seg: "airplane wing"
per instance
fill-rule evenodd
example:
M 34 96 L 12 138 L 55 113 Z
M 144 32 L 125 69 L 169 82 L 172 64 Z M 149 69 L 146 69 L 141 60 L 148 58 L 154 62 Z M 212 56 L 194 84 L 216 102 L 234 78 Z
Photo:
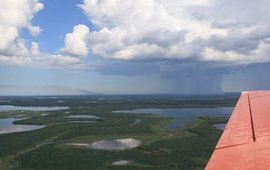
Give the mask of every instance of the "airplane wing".
M 208 170 L 250 170 L 248 169 L 257 170 L 265 170 L 270 169 L 270 91 L 252 91 L 248 92 L 243 92 L 239 99 L 237 104 L 231 116 L 219 141 L 205 169 Z

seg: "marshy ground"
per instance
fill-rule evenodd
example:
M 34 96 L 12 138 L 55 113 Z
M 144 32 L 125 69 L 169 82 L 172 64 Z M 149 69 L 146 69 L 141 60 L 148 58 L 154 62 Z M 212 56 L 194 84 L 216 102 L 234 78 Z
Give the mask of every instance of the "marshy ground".
M 187 108 L 232 107 L 234 106 L 238 96 L 206 96 L 202 97 L 194 96 L 189 98 L 181 96 L 105 96 L 100 99 L 100 97 L 91 96 L 77 97 L 41 98 L 28 98 L 31 100 L 20 100 L 20 98 L 6 98 L 11 102 L 2 104 L 4 105 L 41 107 L 60 106 L 70 107 L 68 110 L 40 111 L 4 111 L 0 112 L 0 118 L 13 118 L 19 115 L 29 118 L 13 122 L 16 124 L 35 125 L 42 125 L 46 127 L 37 130 L 22 132 L 3 134 L 0 135 L 0 169 L 6 170 L 11 169 L 25 169 L 29 170 L 42 169 L 55 169 L 59 170 L 63 169 L 117 169 L 121 170 L 146 169 L 160 170 L 169 169 L 203 169 L 211 155 L 214 148 L 222 132 L 211 124 L 226 123 L 227 117 L 206 117 L 202 116 L 194 117 L 193 121 L 182 128 L 174 129 L 169 129 L 165 126 L 170 123 L 172 118 L 149 114 L 139 114 L 117 113 L 111 111 L 146 108 Z M 127 147 L 119 149 L 102 149 L 100 143 L 95 143 L 100 141 L 113 147 L 122 142 L 130 144 L 135 147 Z M 89 147 L 92 144 L 98 144 L 99 148 Z M 69 145 L 74 143 L 79 145 Z

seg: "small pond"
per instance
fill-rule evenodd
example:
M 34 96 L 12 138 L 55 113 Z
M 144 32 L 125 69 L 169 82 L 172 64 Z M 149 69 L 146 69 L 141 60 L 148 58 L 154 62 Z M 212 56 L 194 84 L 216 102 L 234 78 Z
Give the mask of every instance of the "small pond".
M 126 139 L 122 139 L 108 140 L 104 140 L 96 141 L 88 145 L 88 147 L 92 149 L 103 150 L 121 150 L 130 149 L 138 147 L 141 143 L 141 141 L 140 140 L 136 140 L 132 138 L 128 138 Z
M 129 125 L 133 126 L 138 124 L 142 121 L 140 119 L 136 119 Z
M 112 161 L 112 165 L 120 166 L 123 165 L 127 165 L 131 162 L 128 160 L 121 160 L 113 162 Z
M 226 124 L 222 124 L 224 123 L 220 124 L 213 124 L 213 126 L 220 130 L 224 130 L 226 126 Z
M 70 122 L 77 123 L 88 123 L 99 122 L 97 121 L 96 121 L 92 120 L 94 121 L 88 120 L 82 120 L 80 121 L 72 121 Z
M 66 117 L 77 119 L 100 119 L 102 118 L 97 116 L 91 115 L 71 115 Z

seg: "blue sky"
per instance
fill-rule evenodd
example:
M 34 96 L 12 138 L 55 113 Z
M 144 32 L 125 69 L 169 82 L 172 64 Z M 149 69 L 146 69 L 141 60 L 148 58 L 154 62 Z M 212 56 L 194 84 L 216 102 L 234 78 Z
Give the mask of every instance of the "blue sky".
M 0 95 L 48 95 L 71 94 L 90 94 L 94 92 L 107 94 L 156 93 L 189 94 L 202 94 L 264 89 L 270 89 L 270 31 L 270 3 L 266 0 L 252 1 L 236 0 L 199 0 L 194 2 L 181 0 L 75 0 L 71 1 L 59 0 L 0 0 Z
M 87 25 L 93 29 L 93 27 L 91 27 L 91 23 L 87 20 L 87 18 L 82 12 L 76 4 L 83 2 L 80 0 L 67 1 L 61 0 L 43 0 L 42 2 L 45 8 L 36 14 L 32 21 L 33 25 L 37 25 L 42 28 L 42 32 L 39 36 L 35 37 L 31 36 L 31 35 L 27 29 L 24 29 L 22 33 L 22 37 L 39 42 L 42 51 L 47 52 L 54 52 L 64 45 L 65 34 L 73 30 L 74 25 L 78 24 L 78 23 Z

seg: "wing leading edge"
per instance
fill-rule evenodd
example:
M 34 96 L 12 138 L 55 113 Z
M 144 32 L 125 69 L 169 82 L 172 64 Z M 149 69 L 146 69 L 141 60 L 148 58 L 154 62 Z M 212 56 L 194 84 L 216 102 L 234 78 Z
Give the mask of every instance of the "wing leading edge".
M 246 170 L 250 169 L 255 170 L 265 170 L 270 169 L 270 91 L 252 91 L 250 92 L 243 92 L 238 101 L 236 106 L 214 151 L 206 167 L 206 170 Z

